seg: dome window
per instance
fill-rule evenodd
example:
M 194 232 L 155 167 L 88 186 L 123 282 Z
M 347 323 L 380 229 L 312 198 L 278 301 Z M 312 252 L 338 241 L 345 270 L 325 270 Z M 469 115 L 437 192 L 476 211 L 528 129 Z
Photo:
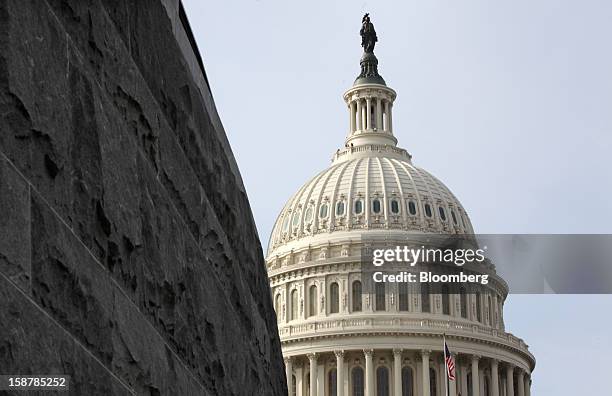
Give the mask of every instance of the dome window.
M 379 214 L 381 211 L 381 204 L 379 199 L 374 199 L 372 203 L 372 209 L 375 214 Z
M 417 213 L 416 205 L 415 205 L 414 201 L 409 201 L 408 204 L 408 209 L 410 214 L 412 215 L 416 215 Z
M 309 206 L 306 211 L 305 213 L 305 217 L 304 219 L 306 223 L 310 223 L 312 220 L 313 214 L 313 210 L 312 206 Z
M 432 213 L 431 206 L 427 203 L 424 205 L 425 211 L 426 216 L 431 218 L 433 214 Z
M 395 199 L 393 199 L 390 204 L 391 208 L 391 212 L 394 214 L 398 214 L 400 211 L 399 201 Z
M 354 210 L 356 214 L 361 214 L 363 211 L 363 201 L 359 199 L 355 201 Z
M 446 214 L 444 208 L 440 206 L 438 209 L 439 209 L 440 219 L 441 217 L 442 221 L 446 221 Z
M 324 218 L 326 218 L 328 214 L 328 205 L 329 204 L 325 203 L 321 205 L 319 213 L 319 217 Z
M 293 227 L 297 227 L 299 225 L 300 215 L 300 210 L 298 210 L 294 213 L 293 217 L 292 222 Z
M 451 216 L 454 224 L 457 225 L 458 225 L 457 217 L 456 216 L 454 211 L 452 209 L 451 212 Z
M 344 201 L 338 201 L 336 205 L 336 215 L 339 216 L 343 216 L 345 211 L 345 206 Z

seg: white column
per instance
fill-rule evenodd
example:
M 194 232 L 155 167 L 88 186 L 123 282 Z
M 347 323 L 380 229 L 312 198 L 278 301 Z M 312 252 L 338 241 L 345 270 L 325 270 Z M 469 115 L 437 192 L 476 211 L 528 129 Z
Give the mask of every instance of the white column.
M 430 396 L 430 388 L 429 365 L 429 361 L 430 351 L 423 350 L 421 351 L 422 363 L 422 374 L 423 392 L 423 396 Z
M 444 355 L 442 355 L 439 360 L 439 368 L 438 389 L 440 389 L 440 393 L 445 392 L 447 384 L 446 382 L 447 378 L 446 373 L 446 365 L 444 357 Z M 446 395 L 446 393 L 443 394 Z
M 374 396 L 374 384 L 373 380 L 374 380 L 373 356 L 373 352 L 370 348 L 369 350 L 364 350 L 365 358 L 365 396 Z
M 317 377 L 318 373 L 317 366 L 317 355 L 316 353 L 312 353 L 307 355 L 309 360 L 310 368 L 310 385 L 309 383 L 310 391 L 310 396 L 316 396 L 316 395 L 317 387 L 316 389 L 317 381 Z
M 367 98 L 366 99 L 366 128 L 367 130 L 371 130 L 372 129 L 371 118 L 371 108 L 372 110 L 371 103 L 371 98 L 369 97 Z
M 286 376 L 287 386 L 288 391 L 291 396 L 292 384 L 292 379 L 293 375 L 292 373 L 293 369 L 292 368 L 292 361 L 291 357 L 285 357 L 284 359 Z
M 525 396 L 530 396 L 530 388 L 531 382 L 529 374 L 526 374 L 524 377 L 524 384 L 525 392 Z
M 325 363 L 320 363 L 322 364 L 318 364 L 317 377 L 317 395 L 322 396 L 326 395 L 325 394 Z
M 378 131 L 382 131 L 383 129 L 382 105 L 382 99 L 377 97 L 376 102 L 376 127 Z
M 491 395 L 494 396 L 499 396 L 499 379 L 498 366 L 499 362 L 495 359 L 491 359 L 491 388 L 492 386 Z
M 355 106 L 354 102 L 350 102 L 348 108 L 349 106 L 349 129 L 350 127 L 349 133 L 351 133 L 355 131 L 355 113 L 354 108 Z
M 388 130 L 391 134 L 393 130 L 392 121 L 392 102 L 388 102 L 388 109 L 387 113 L 388 121 Z
M 394 376 L 394 396 L 402 396 L 402 383 L 401 379 L 402 361 L 401 363 L 402 357 L 402 349 L 394 349 L 393 352 Z
M 357 121 L 356 130 L 361 130 L 363 129 L 362 122 L 363 117 L 362 116 L 362 104 L 361 100 L 357 100 L 356 103 L 356 107 Z
M 344 396 L 344 351 L 339 350 L 334 352 L 336 359 L 336 369 L 337 391 L 337 396 Z
M 509 364 L 506 368 L 506 380 L 507 390 L 506 395 L 509 396 L 515 396 L 514 391 L 513 371 L 513 367 Z
M 362 115 L 361 113 L 362 118 L 361 120 L 362 126 L 362 130 L 366 130 L 367 128 L 367 103 L 362 103 L 362 107 L 361 109 Z
M 525 396 L 524 389 L 524 371 L 520 369 L 518 370 L 517 379 L 517 392 L 518 396 Z
M 296 396 L 304 396 L 303 391 L 303 377 L 304 373 L 303 366 L 299 364 L 296 369 L 296 375 L 295 373 L 296 381 Z
M 479 367 L 479 361 L 480 357 L 476 355 L 472 356 L 471 364 L 472 370 L 471 369 L 472 379 L 472 396 L 479 396 L 480 394 L 480 390 Z

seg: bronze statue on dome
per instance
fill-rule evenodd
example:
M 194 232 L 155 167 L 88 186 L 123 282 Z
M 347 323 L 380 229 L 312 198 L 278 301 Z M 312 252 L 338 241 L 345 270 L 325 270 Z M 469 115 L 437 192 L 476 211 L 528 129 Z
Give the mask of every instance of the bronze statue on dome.
M 372 23 L 371 24 L 369 13 L 366 13 L 362 19 L 362 27 L 360 33 L 362 40 L 361 44 L 364 49 L 364 52 L 369 53 L 373 53 L 375 45 L 377 41 L 377 37 L 376 32 Z

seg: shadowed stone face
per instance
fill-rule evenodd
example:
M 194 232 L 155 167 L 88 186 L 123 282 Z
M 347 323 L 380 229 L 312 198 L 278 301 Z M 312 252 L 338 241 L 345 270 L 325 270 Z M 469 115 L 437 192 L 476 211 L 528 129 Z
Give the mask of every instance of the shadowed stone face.
M 261 396 L 286 394 L 280 348 L 261 248 L 240 176 L 212 98 L 182 10 L 176 1 L 150 1 L 145 8 L 139 1 L 53 1 L 0 1 L 0 220 L 0 373 L 62 373 L 71 375 L 74 394 L 241 394 L 246 389 Z

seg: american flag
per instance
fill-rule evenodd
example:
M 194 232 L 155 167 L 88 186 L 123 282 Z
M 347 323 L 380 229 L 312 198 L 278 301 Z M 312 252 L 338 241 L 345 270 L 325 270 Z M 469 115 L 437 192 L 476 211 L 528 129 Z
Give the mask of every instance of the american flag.
M 444 341 L 444 350 L 446 369 L 448 377 L 449 380 L 454 381 L 455 379 L 455 364 L 452 357 L 447 344 L 445 340 Z

